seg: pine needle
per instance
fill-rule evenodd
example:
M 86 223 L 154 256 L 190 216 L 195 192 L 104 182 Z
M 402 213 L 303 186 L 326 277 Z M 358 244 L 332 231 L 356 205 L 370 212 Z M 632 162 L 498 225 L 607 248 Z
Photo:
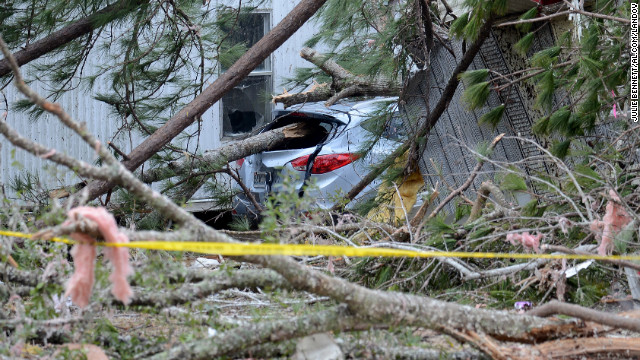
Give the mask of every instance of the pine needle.
M 549 133 L 549 118 L 550 117 L 546 116 L 542 118 L 535 122 L 532 128 L 533 134 L 541 136 L 550 134 Z
M 505 104 L 501 104 L 501 105 L 484 114 L 479 120 L 480 125 L 481 124 L 488 124 L 492 126 L 492 128 L 496 128 L 498 124 L 502 118 L 504 113 L 505 108 Z
M 560 142 L 559 142 L 553 145 L 551 149 L 551 153 L 555 156 L 561 159 L 563 159 L 568 155 L 571 142 L 571 139 Z
M 585 56 L 580 59 L 580 62 L 581 68 L 595 77 L 599 76 L 601 71 L 604 69 L 604 64 L 601 62 L 593 59 L 587 56 Z
M 514 45 L 514 50 L 515 48 L 516 52 L 522 56 L 526 56 L 530 48 L 533 43 L 534 37 L 534 33 L 532 32 L 524 36 Z
M 479 83 L 485 81 L 488 75 L 489 71 L 488 69 L 481 69 L 479 70 L 473 70 L 464 72 L 459 75 L 459 79 L 464 83 L 464 85 L 468 87 Z
M 571 116 L 571 112 L 567 106 L 566 106 L 559 109 L 550 116 L 548 129 L 551 131 L 561 133 L 567 133 L 570 127 L 569 120 Z
M 465 13 L 460 16 L 450 24 L 450 34 L 455 36 L 460 38 L 463 34 L 464 29 L 466 26 L 468 22 L 469 17 L 469 13 Z
M 494 0 L 492 6 L 492 12 L 497 15 L 500 16 L 504 16 L 506 13 L 508 9 L 507 2 L 507 0 Z
M 476 84 L 469 87 L 464 91 L 462 98 L 464 102 L 466 102 L 470 109 L 471 110 L 482 107 L 487 100 L 490 92 L 489 86 L 489 82 L 483 82 Z
M 553 61 L 557 58 L 560 53 L 561 49 L 559 46 L 555 46 L 540 51 L 533 55 L 531 59 L 531 64 L 536 67 L 541 67 L 545 68 L 550 66 Z
M 553 96 L 555 89 L 555 82 L 553 72 L 551 69 L 543 74 L 540 80 L 537 85 L 538 89 L 538 95 L 536 101 L 537 106 L 543 109 L 550 109 L 552 105 Z
M 538 14 L 538 10 L 537 7 L 534 7 L 529 10 L 520 16 L 519 19 L 523 20 L 527 20 L 535 18 Z M 516 28 L 522 32 L 529 32 L 531 28 L 532 24 L 533 23 L 524 23 L 516 25 Z

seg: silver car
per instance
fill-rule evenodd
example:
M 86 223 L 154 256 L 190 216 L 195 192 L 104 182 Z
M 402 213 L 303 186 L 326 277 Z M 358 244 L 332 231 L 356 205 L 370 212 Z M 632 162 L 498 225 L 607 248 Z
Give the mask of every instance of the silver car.
M 300 122 L 304 122 L 314 128 L 312 134 L 303 138 L 290 141 L 278 149 L 253 155 L 238 161 L 240 178 L 259 203 L 264 203 L 270 194 L 284 191 L 283 182 L 285 178 L 292 180 L 299 195 L 312 200 L 316 208 L 329 209 L 334 205 L 338 197 L 345 194 L 369 172 L 372 164 L 378 163 L 387 156 L 399 145 L 399 141 L 402 137 L 402 121 L 396 110 L 397 98 L 379 98 L 372 100 L 349 104 L 343 103 L 327 107 L 320 103 L 309 104 L 289 110 L 278 110 L 274 112 L 274 120 L 260 131 L 262 132 Z M 375 137 L 367 128 L 376 125 L 366 121 L 383 112 L 395 113 L 386 124 L 384 132 L 366 156 L 360 157 L 359 153 L 367 141 Z M 246 215 L 253 221 L 258 213 L 242 191 L 233 199 L 234 215 Z M 381 181 L 377 180 L 367 186 L 356 199 L 374 195 Z M 316 185 L 307 189 L 302 185 L 310 181 Z

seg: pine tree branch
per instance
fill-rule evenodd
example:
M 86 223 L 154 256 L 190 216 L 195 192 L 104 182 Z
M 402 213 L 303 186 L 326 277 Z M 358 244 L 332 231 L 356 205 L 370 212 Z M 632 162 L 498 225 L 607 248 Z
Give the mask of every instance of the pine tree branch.
M 412 326 L 435 327 L 445 324 L 453 328 L 480 331 L 507 339 L 519 339 L 531 341 L 557 336 L 557 332 L 550 332 L 546 329 L 555 325 L 564 325 L 562 335 L 570 330 L 580 331 L 570 324 L 505 312 L 474 308 L 414 295 L 372 290 L 347 281 L 309 268 L 288 257 L 280 256 L 244 256 L 239 259 L 261 265 L 276 271 L 296 289 L 330 297 L 334 300 L 348 305 L 349 313 L 339 317 L 334 321 L 325 322 L 322 316 L 320 326 L 328 325 L 341 327 L 348 320 Z M 195 241 L 207 241 L 233 243 L 239 243 L 234 239 L 209 227 L 166 198 L 142 183 L 122 165 L 114 161 L 110 152 L 83 129 L 77 129 L 78 124 L 67 118 L 60 107 L 53 106 L 50 110 L 58 115 L 63 122 L 78 132 L 88 144 L 95 148 L 110 166 L 118 165 L 113 174 L 113 182 L 121 185 L 153 207 L 191 231 Z M 262 334 L 273 336 L 275 330 L 283 329 L 280 333 L 300 334 L 297 327 L 272 327 L 260 330 Z M 248 329 L 240 329 L 238 335 L 244 335 Z M 245 344 L 243 336 L 237 336 L 241 341 L 240 346 Z M 209 353 L 207 348 L 203 348 L 205 358 Z M 307 323 L 303 328 L 308 329 L 314 328 Z M 15 74 L 19 75 L 18 69 L 14 69 Z M 223 341 L 221 346 L 226 346 L 227 342 Z M 536 328 L 542 331 L 533 332 Z
M 331 97 L 333 93 L 330 84 L 325 83 L 321 84 L 314 83 L 311 88 L 306 91 L 299 93 L 293 93 L 291 94 L 285 91 L 283 94 L 273 96 L 272 101 L 274 103 L 282 103 L 286 107 L 299 104 L 314 102 L 325 101 Z
M 97 28 L 121 17 L 134 10 L 144 3 L 148 3 L 148 0 L 121 0 L 116 3 L 108 6 L 57 31 L 44 38 L 29 44 L 25 46 L 23 50 L 18 51 L 13 54 L 19 67 L 26 64 L 78 38 L 91 32 Z M 11 67 L 7 59 L 3 59 L 0 63 L 0 77 L 7 75 L 11 72 Z
M 310 48 L 304 47 L 300 53 L 301 57 L 315 65 L 328 75 L 332 77 L 332 84 L 314 84 L 309 90 L 299 93 L 290 94 L 286 92 L 282 94 L 274 96 L 271 100 L 275 103 L 283 103 L 286 107 L 301 103 L 327 100 L 324 105 L 329 106 L 334 104 L 341 99 L 353 96 L 396 96 L 400 94 L 402 89 L 402 85 L 399 81 L 390 79 L 384 76 L 368 77 L 353 74 L 331 59 L 327 59 L 325 56 Z
M 254 289 L 261 288 L 284 289 L 290 289 L 290 285 L 278 274 L 269 270 L 259 269 L 261 270 L 247 270 L 227 272 L 216 274 L 195 284 L 185 284 L 176 289 L 169 291 L 157 291 L 137 292 L 131 300 L 130 306 L 141 306 L 164 307 L 182 304 L 201 299 L 224 290 L 236 288 L 241 289 Z M 111 298 L 113 306 L 121 303 L 114 298 Z
M 486 203 L 489 194 L 493 194 L 498 204 L 505 209 L 509 208 L 504 195 L 501 190 L 494 184 L 490 181 L 484 181 L 481 185 L 477 192 L 477 198 L 472 207 L 467 223 L 470 223 L 479 218 Z
M 640 319 L 636 319 L 599 311 L 572 304 L 564 303 L 554 300 L 548 303 L 530 311 L 529 314 L 535 316 L 546 317 L 557 314 L 567 315 L 579 318 L 587 321 L 591 321 L 616 328 L 622 328 L 636 332 L 640 332 Z
M 155 360 L 182 359 L 211 359 L 249 347 L 268 342 L 276 342 L 323 332 L 334 331 L 338 332 L 362 322 L 355 317 L 343 306 L 339 306 L 330 309 L 315 313 L 278 321 L 266 321 L 236 328 L 222 333 L 211 338 L 184 343 L 150 358 Z

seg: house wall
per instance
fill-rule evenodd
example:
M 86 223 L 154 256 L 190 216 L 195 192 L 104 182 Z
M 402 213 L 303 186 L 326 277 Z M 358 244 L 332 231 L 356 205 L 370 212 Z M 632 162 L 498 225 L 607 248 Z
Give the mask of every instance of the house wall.
M 135 133 L 124 130 L 125 122 L 112 113 L 109 106 L 93 98 L 96 94 L 109 92 L 109 83 L 97 81 L 91 89 L 80 87 L 66 93 L 56 100 L 75 120 L 86 122 L 88 130 L 104 143 L 111 141 L 127 154 L 143 141 L 143 137 Z M 27 113 L 15 111 L 14 103 L 24 97 L 11 85 L 2 91 L 8 105 L 8 123 L 27 138 L 37 141 L 58 151 L 91 163 L 97 161 L 94 151 L 81 141 L 79 137 L 63 126 L 53 116 L 46 114 L 32 121 Z M 0 143 L 0 186 L 4 186 L 7 197 L 15 199 L 19 196 L 9 188 L 14 177 L 28 173 L 38 174 L 41 189 L 52 189 L 77 183 L 81 180 L 70 171 L 15 148 L 3 139 Z M 296 67 L 309 66 L 298 54 L 304 43 L 314 32 L 315 26 L 310 20 L 277 50 L 271 56 L 273 92 L 281 93 L 284 78 L 290 76 Z M 192 133 L 199 129 L 200 135 L 186 142 L 176 140 L 172 143 L 186 146 L 187 150 L 199 153 L 219 147 L 232 139 L 222 138 L 221 102 L 218 102 L 203 114 L 201 123 L 192 125 L 185 132 Z M 287 1 L 266 1 L 257 11 L 271 13 L 271 28 L 282 20 L 297 3 Z M 89 56 L 83 68 L 83 75 L 90 75 L 100 71 L 101 60 L 105 57 L 94 50 Z M 26 80 L 33 80 L 33 64 L 22 67 Z M 45 84 L 34 80 L 30 85 L 36 90 L 44 90 Z M 193 197 L 197 200 L 204 200 L 209 196 L 201 190 Z M 214 204 L 200 201 L 200 207 L 210 207 Z M 0 102 L 0 113 L 7 110 L 4 102 Z M 38 61 L 55 61 L 55 58 L 46 58 Z M 105 31 L 104 38 L 114 35 Z M 219 179 L 227 183 L 229 179 Z M 215 79 L 210 79 L 208 84 L 212 83 Z
M 489 142 L 502 132 L 507 136 L 499 142 L 491 155 L 491 159 L 498 162 L 518 163 L 522 170 L 530 174 L 550 171 L 552 165 L 545 161 L 539 148 L 527 141 L 510 138 L 515 136 L 541 142 L 531 131 L 532 124 L 544 114 L 534 106 L 535 96 L 534 86 L 528 83 L 519 83 L 500 93 L 491 92 L 486 105 L 482 108 L 472 111 L 467 108 L 462 98 L 465 87 L 460 82 L 448 107 L 429 134 L 421 159 L 420 168 L 427 186 L 432 188 L 449 186 L 457 189 L 467 180 L 477 163 L 474 152 L 481 142 Z M 425 113 L 426 104 L 423 99 L 429 85 L 429 105 L 432 109 L 440 98 L 442 91 L 462 56 L 462 41 L 453 40 L 449 45 L 455 53 L 455 58 L 448 50 L 438 45 L 431 54 L 431 67 L 409 83 L 407 106 L 408 111 L 418 118 Z M 493 29 L 474 60 L 469 70 L 488 68 L 502 74 L 507 74 L 525 67 L 526 59 L 516 53 L 512 45 L 520 36 L 516 29 Z M 488 180 L 495 181 L 499 168 L 491 164 L 485 164 L 480 174 L 466 192 L 468 197 L 475 197 L 475 192 L 483 181 Z M 556 41 L 551 25 L 547 24 L 537 32 L 531 52 L 538 51 L 551 45 Z M 494 130 L 490 125 L 477 123 L 481 116 L 500 104 L 505 104 L 505 112 L 503 118 Z M 455 210 L 455 204 L 449 203 L 446 210 L 452 214 Z M 555 104 L 563 101 L 563 97 L 556 94 L 553 99 Z M 523 205 L 529 198 L 525 196 L 516 200 Z M 440 201 L 447 195 L 448 191 L 441 191 Z M 536 190 L 536 184 L 530 183 L 529 187 Z

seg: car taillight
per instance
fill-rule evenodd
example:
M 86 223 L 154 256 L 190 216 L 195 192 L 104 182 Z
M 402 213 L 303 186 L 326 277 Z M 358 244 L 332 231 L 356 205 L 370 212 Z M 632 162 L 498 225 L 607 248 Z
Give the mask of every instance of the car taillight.
M 242 159 L 240 159 L 236 161 L 236 166 L 237 164 L 238 168 L 242 167 L 243 164 L 245 160 L 243 157 Z
M 342 154 L 330 154 L 317 156 L 313 164 L 311 171 L 312 174 L 323 174 L 338 169 L 351 163 L 360 157 L 356 154 L 344 153 Z M 305 171 L 308 163 L 309 155 L 306 155 L 293 160 L 291 162 L 292 167 L 296 170 L 301 171 Z

